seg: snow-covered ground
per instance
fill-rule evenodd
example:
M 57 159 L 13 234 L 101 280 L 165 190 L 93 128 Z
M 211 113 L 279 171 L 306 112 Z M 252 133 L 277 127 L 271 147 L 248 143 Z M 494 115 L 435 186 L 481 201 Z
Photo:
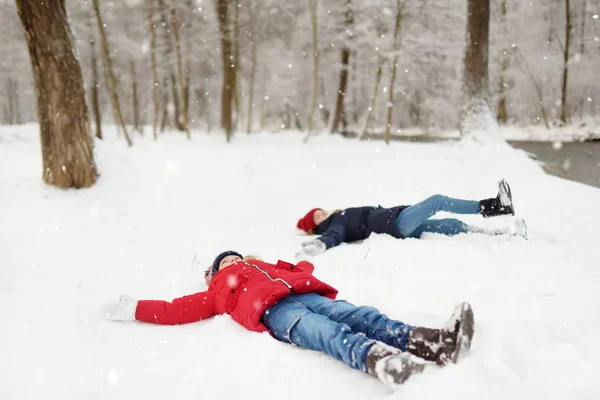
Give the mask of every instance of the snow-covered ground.
M 42 184 L 39 134 L 35 125 L 0 127 L 0 399 L 337 399 L 600 399 L 600 312 L 600 238 L 600 190 L 547 175 L 522 152 L 507 148 L 483 148 L 470 143 L 433 144 L 361 142 L 324 134 L 301 144 L 302 133 L 239 135 L 227 146 L 222 136 L 194 134 L 191 142 L 179 134 L 165 134 L 157 142 L 137 137 L 131 150 L 108 129 L 106 142 L 96 141 L 95 155 L 101 176 L 95 187 L 85 190 L 59 190 Z M 434 193 L 473 199 L 494 196 L 499 178 L 506 177 L 512 185 L 517 214 L 528 221 L 530 239 L 462 235 L 452 238 L 429 234 L 422 240 L 399 240 L 376 234 L 360 244 L 343 245 L 315 258 L 316 276 L 340 289 L 339 298 L 374 306 L 405 322 L 437 327 L 444 323 L 455 304 L 464 299 L 473 304 L 477 326 L 471 355 L 460 364 L 441 369 L 433 367 L 393 393 L 376 380 L 324 355 L 279 343 L 267 334 L 249 333 L 226 316 L 183 326 L 158 326 L 141 323 L 118 323 L 107 320 L 103 311 L 123 293 L 140 298 L 169 299 L 206 289 L 202 273 L 217 253 L 228 248 L 259 255 L 265 260 L 292 259 L 304 238 L 295 229 L 296 220 L 312 207 L 337 208 L 369 204 L 387 206 L 414 203 Z M 474 216 L 467 221 L 491 225 L 509 224 L 512 216 L 484 221 Z

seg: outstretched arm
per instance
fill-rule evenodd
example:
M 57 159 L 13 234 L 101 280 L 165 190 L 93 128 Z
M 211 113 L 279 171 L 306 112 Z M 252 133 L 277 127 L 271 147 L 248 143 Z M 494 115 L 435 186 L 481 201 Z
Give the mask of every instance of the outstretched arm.
M 337 246 L 341 243 L 346 241 L 346 230 L 343 224 L 337 224 L 329 227 L 322 236 L 317 239 L 324 243 L 327 249 Z
M 127 296 L 121 296 L 119 304 L 111 308 L 108 313 L 109 318 L 115 320 L 135 320 L 164 325 L 171 325 L 195 322 L 213 316 L 214 310 L 214 292 L 201 292 L 175 299 L 170 302 L 155 300 L 142 300 L 138 301 Z

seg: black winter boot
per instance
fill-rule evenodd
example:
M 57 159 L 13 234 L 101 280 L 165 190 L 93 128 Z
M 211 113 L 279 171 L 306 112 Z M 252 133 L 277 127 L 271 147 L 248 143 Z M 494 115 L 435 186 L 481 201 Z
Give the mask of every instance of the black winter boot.
M 441 366 L 445 365 L 449 362 L 456 363 L 469 352 L 474 331 L 474 319 L 473 312 L 469 304 L 465 302 L 455 308 L 453 314 L 443 329 L 433 329 L 421 327 L 414 328 L 409 337 L 407 346 L 407 350 L 414 355 L 428 361 L 432 361 Z
M 366 358 L 367 372 L 371 375 L 376 377 L 390 388 L 395 388 L 404 383 L 411 375 L 424 371 L 424 364 L 420 363 L 416 360 L 408 353 L 402 353 L 399 349 L 392 347 L 378 341 L 370 348 Z
M 479 202 L 479 210 L 483 217 L 491 217 L 510 214 L 515 215 L 514 206 L 512 200 L 512 196 L 510 187 L 507 181 L 503 179 L 498 183 L 498 193 L 496 198 L 484 199 Z

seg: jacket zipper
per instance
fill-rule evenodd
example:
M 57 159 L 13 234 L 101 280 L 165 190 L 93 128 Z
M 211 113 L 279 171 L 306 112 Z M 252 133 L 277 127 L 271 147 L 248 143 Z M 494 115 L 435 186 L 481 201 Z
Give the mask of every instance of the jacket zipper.
M 292 290 L 292 287 L 288 282 L 281 278 L 275 278 L 271 277 L 268 273 L 259 267 L 257 265 L 246 262 L 245 261 L 246 264 L 251 266 L 255 268 L 260 272 L 273 281 L 278 281 L 285 285 L 288 289 Z

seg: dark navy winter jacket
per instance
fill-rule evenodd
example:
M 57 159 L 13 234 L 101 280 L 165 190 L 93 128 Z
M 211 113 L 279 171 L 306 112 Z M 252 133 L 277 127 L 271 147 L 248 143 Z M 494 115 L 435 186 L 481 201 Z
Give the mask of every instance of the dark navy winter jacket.
M 409 206 L 399 206 L 390 208 L 379 207 L 363 207 L 349 208 L 333 214 L 315 228 L 314 232 L 323 236 L 317 238 L 325 244 L 327 249 L 334 247 L 343 242 L 352 242 L 366 239 L 372 233 L 383 233 L 391 235 L 397 238 L 404 238 L 398 230 L 397 223 L 397 219 L 400 212 Z

